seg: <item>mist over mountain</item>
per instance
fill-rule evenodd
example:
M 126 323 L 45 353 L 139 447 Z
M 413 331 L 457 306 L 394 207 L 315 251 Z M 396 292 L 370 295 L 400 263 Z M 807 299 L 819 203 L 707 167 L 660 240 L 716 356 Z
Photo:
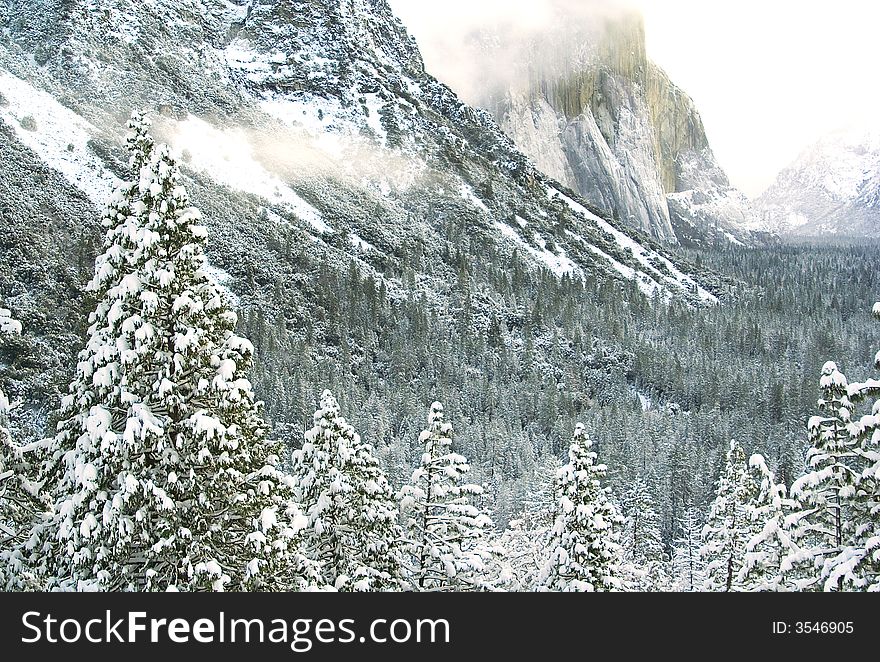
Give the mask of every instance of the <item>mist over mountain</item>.
M 646 55 L 643 18 L 625 2 L 595 1 L 575 4 L 550 0 L 523 7 L 516 5 L 510 17 L 499 9 L 495 15 L 476 13 L 472 23 L 458 27 L 459 41 L 438 31 L 437 43 L 429 42 L 440 75 L 473 104 L 489 109 L 507 134 L 540 169 L 574 189 L 618 219 L 664 242 L 704 245 L 732 243 L 757 244 L 771 239 L 768 234 L 758 230 L 757 215 L 747 198 L 731 184 L 712 152 L 698 110 L 691 99 Z
M 808 148 L 790 165 L 779 173 L 775 182 L 754 201 L 760 212 L 763 226 L 768 230 L 789 237 L 833 238 L 838 237 L 880 237 L 880 131 L 875 127 L 852 127 L 829 134 Z

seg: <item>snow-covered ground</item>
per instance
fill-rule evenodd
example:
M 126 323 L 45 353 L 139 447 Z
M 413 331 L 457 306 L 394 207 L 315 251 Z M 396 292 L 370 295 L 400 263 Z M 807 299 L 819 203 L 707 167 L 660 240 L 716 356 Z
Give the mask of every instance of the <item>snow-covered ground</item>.
M 60 172 L 72 184 L 88 196 L 100 208 L 106 204 L 119 180 L 106 169 L 101 161 L 88 146 L 89 140 L 98 133 L 87 121 L 71 110 L 63 106 L 50 95 L 33 87 L 28 83 L 0 69 L 0 94 L 6 100 L 6 104 L 0 104 L 0 119 L 13 128 L 19 140 L 40 156 L 42 160 Z
M 186 152 L 188 165 L 207 174 L 217 182 L 237 190 L 257 195 L 272 203 L 285 206 L 320 233 L 333 232 L 333 228 L 323 220 L 321 213 L 305 200 L 275 174 L 271 173 L 255 158 L 253 148 L 244 132 L 239 130 L 220 129 L 197 117 L 190 115 L 184 120 L 176 123 L 172 141 L 173 147 L 182 154 Z

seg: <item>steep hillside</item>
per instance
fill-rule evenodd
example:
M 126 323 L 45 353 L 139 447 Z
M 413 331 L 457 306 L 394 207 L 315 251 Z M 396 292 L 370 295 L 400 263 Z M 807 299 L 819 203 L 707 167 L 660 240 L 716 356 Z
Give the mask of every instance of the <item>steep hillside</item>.
M 459 425 L 461 444 L 487 478 L 518 481 L 538 453 L 568 435 L 558 408 L 581 413 L 614 388 L 630 398 L 631 362 L 619 341 L 595 330 L 598 314 L 614 317 L 623 306 L 637 314 L 656 300 L 683 307 L 711 305 L 726 287 L 720 278 L 689 266 L 645 235 L 628 229 L 531 164 L 486 112 L 470 107 L 426 73 L 415 44 L 383 1 L 322 0 L 170 2 L 12 0 L 0 6 L 0 213 L 0 297 L 24 324 L 25 334 L 7 344 L 0 355 L 0 376 L 19 405 L 13 413 L 17 437 L 28 440 L 51 430 L 53 414 L 71 376 L 91 303 L 83 290 L 101 243 L 99 213 L 116 181 L 128 175 L 122 141 L 125 121 L 134 106 L 150 109 L 157 137 L 170 143 L 180 158 L 191 199 L 202 211 L 210 233 L 208 253 L 212 268 L 240 313 L 240 330 L 256 344 L 258 360 L 253 377 L 277 434 L 296 445 L 321 389 L 332 387 L 362 433 L 385 452 L 392 476 L 410 470 L 426 403 L 442 398 Z M 499 401 L 519 412 L 500 419 Z M 564 383 L 564 406 L 556 402 Z

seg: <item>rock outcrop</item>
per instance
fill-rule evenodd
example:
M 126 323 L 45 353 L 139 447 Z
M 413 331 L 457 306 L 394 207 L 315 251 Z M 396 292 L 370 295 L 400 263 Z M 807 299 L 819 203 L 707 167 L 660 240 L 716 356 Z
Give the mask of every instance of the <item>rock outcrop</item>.
M 569 26 L 538 37 L 518 64 L 522 73 L 513 87 L 488 86 L 483 105 L 492 111 L 506 132 L 536 164 L 624 222 L 662 241 L 704 245 L 716 242 L 756 243 L 766 238 L 756 231 L 756 217 L 746 197 L 731 185 L 710 148 L 700 116 L 692 100 L 646 55 L 643 21 L 639 15 L 627 13 L 575 28 Z

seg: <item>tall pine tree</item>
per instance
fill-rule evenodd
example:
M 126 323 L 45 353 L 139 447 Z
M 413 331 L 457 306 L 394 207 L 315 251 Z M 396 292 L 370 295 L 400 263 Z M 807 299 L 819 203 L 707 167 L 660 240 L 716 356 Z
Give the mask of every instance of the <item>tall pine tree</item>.
M 314 427 L 305 433 L 305 444 L 292 454 L 292 471 L 296 496 L 309 521 L 306 543 L 311 558 L 319 563 L 323 581 L 339 590 L 374 591 L 402 588 L 399 549 L 402 533 L 398 523 L 397 505 L 386 477 L 374 456 L 370 445 L 362 442 L 359 436 L 341 415 L 339 405 L 330 391 L 323 391 L 319 408 L 314 415 Z
M 575 592 L 619 590 L 622 586 L 619 574 L 622 552 L 618 542 L 617 528 L 621 523 L 621 518 L 608 498 L 608 490 L 600 484 L 607 470 L 604 464 L 596 464 L 596 453 L 591 450 L 592 444 L 583 425 L 577 424 L 569 449 L 568 463 L 559 470 L 557 480 L 557 512 L 548 547 L 548 557 L 538 577 L 538 590 Z
M 425 446 L 419 465 L 414 471 L 410 482 L 401 489 L 399 495 L 406 533 L 409 560 L 407 569 L 413 589 L 427 591 L 442 590 L 495 589 L 500 582 L 502 569 L 497 551 L 491 543 L 492 522 L 487 514 L 474 505 L 474 500 L 482 494 L 480 485 L 464 483 L 464 478 L 470 469 L 465 457 L 452 450 L 452 425 L 445 421 L 442 403 L 434 402 L 430 409 L 427 428 L 418 439 Z
M 37 530 L 28 545 L 33 563 L 45 574 L 49 588 L 125 590 L 296 589 L 312 585 L 314 578 L 297 545 L 305 520 L 293 503 L 287 481 L 278 468 L 280 447 L 267 439 L 261 407 L 244 375 L 252 363 L 253 345 L 235 334 L 236 316 L 205 269 L 204 245 L 207 235 L 198 211 L 190 205 L 178 166 L 167 147 L 153 145 L 144 116 L 133 115 L 128 140 L 134 179 L 120 187 L 103 218 L 107 235 L 89 287 L 98 301 L 90 319 L 87 345 L 81 354 L 44 473 L 46 485 L 53 486 L 53 516 Z
M 0 587 L 9 590 L 35 589 L 40 588 L 38 580 L 26 565 L 21 549 L 38 517 L 46 509 L 41 500 L 40 485 L 32 478 L 33 470 L 30 458 L 33 448 L 23 448 L 12 439 L 7 420 L 10 403 L 4 392 L 0 388 Z M 14 319 L 8 309 L 0 307 L 0 348 L 4 343 L 4 339 L 22 332 L 21 323 Z
M 754 526 L 750 517 L 750 507 L 758 491 L 746 464 L 746 456 L 741 446 L 735 441 L 731 441 L 722 473 L 718 481 L 715 498 L 711 506 L 708 518 L 702 533 L 703 544 L 699 552 L 706 563 L 706 590 L 727 592 L 741 589 L 737 579 L 741 570 L 747 542 L 752 538 Z
M 632 589 L 640 591 L 665 590 L 668 586 L 668 577 L 665 568 L 660 516 L 657 512 L 654 498 L 646 482 L 638 472 L 628 490 L 623 494 L 622 507 L 625 520 L 621 539 L 624 552 L 623 557 L 627 570 L 628 582 Z
M 855 451 L 858 457 L 856 493 L 854 497 L 854 515 L 858 518 L 854 530 L 853 544 L 846 558 L 839 564 L 845 572 L 840 578 L 846 581 L 848 572 L 859 587 L 872 592 L 880 592 L 880 380 L 873 378 L 862 383 L 852 384 L 848 387 L 848 394 L 855 401 L 872 401 L 870 414 L 863 415 L 853 429 L 856 445 Z M 872 313 L 875 319 L 880 319 L 880 301 L 873 305 Z M 874 356 L 874 368 L 880 368 L 880 350 Z
M 700 556 L 701 538 L 703 524 L 696 509 L 692 505 L 688 505 L 684 509 L 678 523 L 678 534 L 674 542 L 672 560 L 672 589 L 681 592 L 689 592 L 702 591 L 705 586 L 705 560 Z
M 788 497 L 785 485 L 776 482 L 775 473 L 768 468 L 765 458 L 759 454 L 754 454 L 748 462 L 755 480 L 759 487 L 759 491 L 749 508 L 749 517 L 756 531 L 746 545 L 743 561 L 737 576 L 737 583 L 746 591 L 778 591 L 799 590 L 804 583 L 795 568 L 805 557 L 792 536 L 792 529 L 797 527 L 799 505 L 795 500 Z
M 823 366 L 820 381 L 821 398 L 818 403 L 820 414 L 811 418 L 808 423 L 808 432 L 811 445 L 807 452 L 807 472 L 793 483 L 791 494 L 802 506 L 798 514 L 798 526 L 792 530 L 796 541 L 809 559 L 816 588 L 833 590 L 841 587 L 841 582 L 859 586 L 864 582 L 854 574 L 860 552 L 855 543 L 856 523 L 859 519 L 855 501 L 857 486 L 861 479 L 858 463 L 858 437 L 852 433 L 857 430 L 851 421 L 853 406 L 848 394 L 848 381 L 834 362 L 828 362 Z

